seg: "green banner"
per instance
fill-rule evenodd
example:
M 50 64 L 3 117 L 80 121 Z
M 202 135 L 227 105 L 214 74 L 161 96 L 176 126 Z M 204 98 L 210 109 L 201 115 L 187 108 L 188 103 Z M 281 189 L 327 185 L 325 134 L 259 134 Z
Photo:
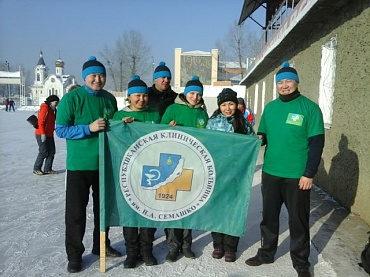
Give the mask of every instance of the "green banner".
M 110 121 L 109 130 L 100 134 L 100 231 L 105 231 L 107 226 L 120 226 L 193 229 L 218 232 L 238 236 L 243 236 L 245 231 L 252 182 L 257 158 L 260 147 L 260 140 L 256 137 L 210 130 L 157 124 L 150 124 L 137 122 L 126 124 L 120 121 Z

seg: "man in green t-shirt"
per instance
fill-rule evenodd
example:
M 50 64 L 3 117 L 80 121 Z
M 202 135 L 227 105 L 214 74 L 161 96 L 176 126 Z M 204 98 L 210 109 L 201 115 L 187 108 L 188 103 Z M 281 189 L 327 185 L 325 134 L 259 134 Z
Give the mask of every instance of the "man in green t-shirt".
M 313 185 L 313 178 L 317 171 L 320 162 L 325 140 L 323 119 L 321 111 L 318 105 L 301 94 L 298 90 L 299 77 L 296 70 L 289 66 L 289 62 L 284 62 L 282 68 L 276 73 L 276 85 L 280 97 L 267 104 L 263 112 L 257 134 L 262 140 L 262 144 L 266 144 L 262 174 L 262 185 L 261 189 L 263 202 L 263 218 L 260 225 L 262 242 L 256 256 L 246 260 L 247 265 L 252 266 L 273 263 L 277 248 L 279 232 L 279 217 L 282 204 L 284 203 L 287 209 L 289 217 L 290 245 L 290 253 L 293 266 L 300 277 L 311 277 L 309 269 L 310 265 L 308 260 L 310 252 L 309 218 L 310 208 L 310 191 Z
M 106 81 L 106 71 L 104 65 L 91 56 L 84 64 L 82 70 L 82 76 L 85 82 L 85 85 L 69 92 L 63 96 L 60 102 L 56 120 L 56 132 L 59 137 L 65 138 L 67 142 L 66 183 L 66 206 L 65 215 L 66 233 L 65 244 L 68 260 L 67 272 L 74 273 L 81 271 L 82 267 L 82 255 L 86 249 L 83 244 L 83 240 L 86 224 L 86 207 L 89 201 L 90 187 L 92 191 L 94 219 L 93 244 L 92 254 L 100 255 L 99 182 L 99 132 L 105 129 L 107 125 L 107 119 L 110 119 L 117 110 L 117 102 L 115 97 L 110 93 L 103 89 Z M 106 241 L 106 256 L 115 257 L 120 257 L 121 253 L 111 247 L 108 238 Z

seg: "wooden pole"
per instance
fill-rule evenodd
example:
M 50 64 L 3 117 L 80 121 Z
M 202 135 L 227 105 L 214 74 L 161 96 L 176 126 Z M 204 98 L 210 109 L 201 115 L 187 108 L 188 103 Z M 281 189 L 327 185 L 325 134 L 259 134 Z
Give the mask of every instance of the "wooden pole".
M 100 210 L 99 214 L 100 218 L 100 272 L 105 273 L 106 271 L 106 231 L 107 229 L 105 225 L 105 184 L 104 180 L 105 176 L 105 162 L 104 164 L 105 156 L 105 132 L 99 132 L 99 167 L 104 169 L 99 171 L 99 184 Z
M 105 273 L 106 271 L 106 232 L 100 232 L 100 272 Z

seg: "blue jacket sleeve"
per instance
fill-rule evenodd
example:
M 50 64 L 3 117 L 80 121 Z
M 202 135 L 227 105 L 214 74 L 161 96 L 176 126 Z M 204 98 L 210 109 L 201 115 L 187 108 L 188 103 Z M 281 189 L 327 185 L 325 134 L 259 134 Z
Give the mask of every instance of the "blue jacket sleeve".
M 56 125 L 55 131 L 58 136 L 58 137 L 68 139 L 80 139 L 90 135 L 89 125 L 76 125 L 70 126 Z

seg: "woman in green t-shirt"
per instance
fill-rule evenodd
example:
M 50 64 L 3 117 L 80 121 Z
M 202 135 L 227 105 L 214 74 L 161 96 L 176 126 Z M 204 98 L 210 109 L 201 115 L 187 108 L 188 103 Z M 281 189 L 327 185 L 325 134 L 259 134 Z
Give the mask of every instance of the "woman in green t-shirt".
M 116 112 L 113 117 L 113 120 L 121 120 L 126 123 L 130 123 L 134 121 L 153 123 L 160 123 L 160 116 L 158 112 L 147 108 L 148 98 L 148 92 L 147 85 L 141 80 L 139 76 L 134 75 L 131 81 L 129 82 L 128 87 L 127 97 L 129 101 L 129 105 L 121 110 Z M 124 268 L 135 268 L 140 256 L 147 266 L 157 265 L 157 261 L 152 252 L 154 238 L 154 234 L 157 228 L 149 228 L 127 227 L 123 226 L 123 233 L 125 241 L 127 257 L 124 263 Z
M 205 108 L 204 101 L 202 97 L 203 93 L 203 86 L 198 76 L 194 76 L 191 80 L 187 82 L 184 92 L 179 94 L 175 100 L 175 103 L 169 106 L 162 117 L 161 124 L 168 124 L 172 126 L 180 126 L 200 128 L 205 128 L 208 120 L 208 115 Z M 192 229 L 180 229 L 168 228 L 165 229 L 168 246 L 168 255 L 166 256 L 166 260 L 172 262 L 176 261 L 180 250 L 185 257 L 194 259 L 196 254 L 191 250 L 192 240 Z

